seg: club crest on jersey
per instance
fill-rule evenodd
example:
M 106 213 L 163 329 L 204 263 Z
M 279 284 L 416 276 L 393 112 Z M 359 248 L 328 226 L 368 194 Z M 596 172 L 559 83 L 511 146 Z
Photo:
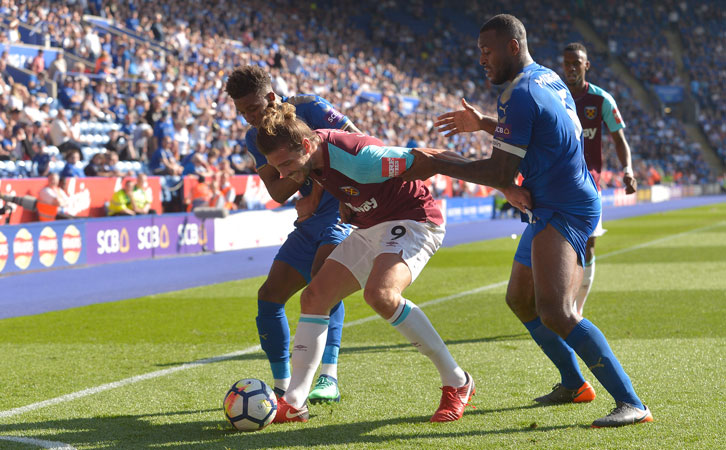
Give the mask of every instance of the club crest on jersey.
M 382 160 L 382 177 L 394 177 L 398 176 L 404 172 L 406 168 L 406 158 L 399 158 L 384 157 Z
M 595 106 L 587 106 L 584 108 L 584 112 L 587 119 L 592 120 L 596 118 L 597 114 L 597 107 Z
M 342 191 L 346 194 L 350 196 L 356 196 L 360 195 L 360 191 L 354 187 L 352 186 L 344 186 L 339 188 Z

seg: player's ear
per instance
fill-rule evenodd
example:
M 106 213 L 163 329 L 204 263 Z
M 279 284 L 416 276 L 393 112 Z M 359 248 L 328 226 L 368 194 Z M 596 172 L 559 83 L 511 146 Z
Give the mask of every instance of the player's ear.
M 309 154 L 312 148 L 312 147 L 310 139 L 306 138 L 303 138 L 302 142 L 303 150 L 303 154 Z
M 585 63 L 585 71 L 589 71 L 590 67 L 590 63 L 588 59 Z
M 508 42 L 508 46 L 510 51 L 513 55 L 518 55 L 520 52 L 520 44 L 518 40 L 516 39 L 512 39 Z
M 275 99 L 275 94 L 273 91 L 269 91 L 264 97 L 270 104 L 273 104 Z

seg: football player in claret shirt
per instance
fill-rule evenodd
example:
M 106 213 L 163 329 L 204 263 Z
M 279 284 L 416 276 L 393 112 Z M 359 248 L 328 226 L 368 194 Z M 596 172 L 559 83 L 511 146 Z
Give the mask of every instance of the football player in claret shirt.
M 267 110 L 257 137 L 258 147 L 282 176 L 297 182 L 311 177 L 344 204 L 350 212 L 348 219 L 356 227 L 348 238 L 336 247 L 301 295 L 301 312 L 292 353 L 293 372 L 289 389 L 279 402 L 275 422 L 307 421 L 309 414 L 305 400 L 326 338 L 329 312 L 335 301 L 362 289 L 365 301 L 434 364 L 438 371 L 443 385 L 439 407 L 431 418 L 431 422 L 445 422 L 459 420 L 474 391 L 474 382 L 470 375 L 460 368 L 422 310 L 401 294 L 415 280 L 442 242 L 445 233 L 442 214 L 422 181 L 405 181 L 398 177 L 410 167 L 414 159 L 410 148 L 386 146 L 376 138 L 357 133 L 347 133 L 336 130 L 312 130 L 296 117 L 291 105 L 281 104 Z M 445 156 L 458 160 L 464 159 L 449 152 Z
M 606 125 L 613 140 L 617 156 L 623 168 L 623 183 L 627 194 L 636 193 L 637 184 L 632 167 L 630 148 L 624 133 L 625 124 L 617 108 L 616 102 L 608 92 L 586 80 L 586 74 L 590 67 L 586 46 L 580 43 L 570 43 L 565 48 L 563 54 L 563 67 L 566 83 L 576 104 L 577 114 L 583 129 L 584 152 L 586 164 L 598 187 L 603 164 L 602 149 L 602 123 Z M 595 273 L 595 240 L 607 231 L 602 227 L 602 215 L 596 228 L 589 238 L 586 245 L 583 281 L 576 296 L 575 306 L 578 314 L 582 315 L 585 303 L 593 282 Z
M 523 234 L 514 258 L 506 299 L 510 308 L 528 330 L 535 341 L 560 371 L 561 380 L 550 393 L 534 400 L 543 404 L 588 402 L 595 398 L 595 392 L 580 372 L 575 352 L 616 401 L 616 407 L 607 415 L 593 422 L 592 427 L 611 427 L 652 421 L 652 414 L 637 395 L 628 376 L 612 351 L 604 335 L 594 324 L 577 313 L 573 307 L 576 294 L 582 281 L 586 242 L 596 227 L 601 211 L 600 196 L 592 176 L 586 166 L 582 146 L 582 127 L 577 116 L 575 103 L 567 87 L 555 72 L 534 62 L 528 51 L 526 32 L 522 23 L 514 16 L 502 14 L 493 17 L 481 27 L 478 42 L 481 64 L 494 85 L 509 83 L 498 99 L 498 118 L 485 116 L 463 100 L 464 109 L 440 116 L 435 125 L 448 134 L 484 130 L 494 135 L 492 155 L 489 159 L 464 162 L 441 158 L 436 154 L 414 150 L 415 162 L 403 175 L 405 179 L 425 179 L 437 173 L 497 188 L 509 185 L 518 171 L 524 176 L 523 187 L 531 191 L 531 200 L 515 207 L 528 207 L 530 217 L 522 216 L 529 224 Z
M 256 148 L 256 137 L 264 110 L 269 106 L 282 102 L 293 105 L 298 116 L 312 128 L 335 128 L 354 131 L 359 131 L 347 117 L 339 112 L 326 100 L 316 95 L 278 96 L 272 89 L 270 75 L 260 67 L 248 65 L 237 68 L 230 75 L 226 84 L 226 90 L 238 111 L 252 127 L 246 133 L 247 150 L 255 157 L 257 171 L 272 198 L 282 204 L 298 191 L 303 197 L 295 203 L 298 214 L 294 231 L 290 233 L 275 257 L 267 278 L 258 291 L 258 314 L 256 319 L 261 346 L 269 360 L 274 380 L 274 390 L 278 396 L 282 396 L 290 383 L 289 353 L 290 332 L 285 310 L 285 302 L 308 283 L 330 253 L 351 231 L 350 225 L 339 222 L 339 202 L 307 178 L 294 181 L 280 177 L 279 173 Z M 310 397 L 311 402 L 336 402 L 340 400 L 337 367 L 344 317 L 344 306 L 341 300 L 332 308 L 330 319 L 330 330 L 325 348 L 320 375 Z

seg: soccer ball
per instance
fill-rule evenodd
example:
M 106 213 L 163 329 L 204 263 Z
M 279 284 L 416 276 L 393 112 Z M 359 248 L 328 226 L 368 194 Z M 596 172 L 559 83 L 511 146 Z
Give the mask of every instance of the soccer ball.
M 262 429 L 272 422 L 277 411 L 277 399 L 272 389 L 261 380 L 251 378 L 238 381 L 231 387 L 225 396 L 223 403 L 224 414 L 231 424 L 240 431 L 257 431 Z

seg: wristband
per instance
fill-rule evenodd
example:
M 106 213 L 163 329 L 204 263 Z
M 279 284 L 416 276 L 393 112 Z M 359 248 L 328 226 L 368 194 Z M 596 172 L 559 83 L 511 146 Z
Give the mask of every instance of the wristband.
M 625 175 L 628 175 L 632 177 L 634 174 L 633 170 L 631 166 L 627 166 L 623 168 L 623 171 Z

